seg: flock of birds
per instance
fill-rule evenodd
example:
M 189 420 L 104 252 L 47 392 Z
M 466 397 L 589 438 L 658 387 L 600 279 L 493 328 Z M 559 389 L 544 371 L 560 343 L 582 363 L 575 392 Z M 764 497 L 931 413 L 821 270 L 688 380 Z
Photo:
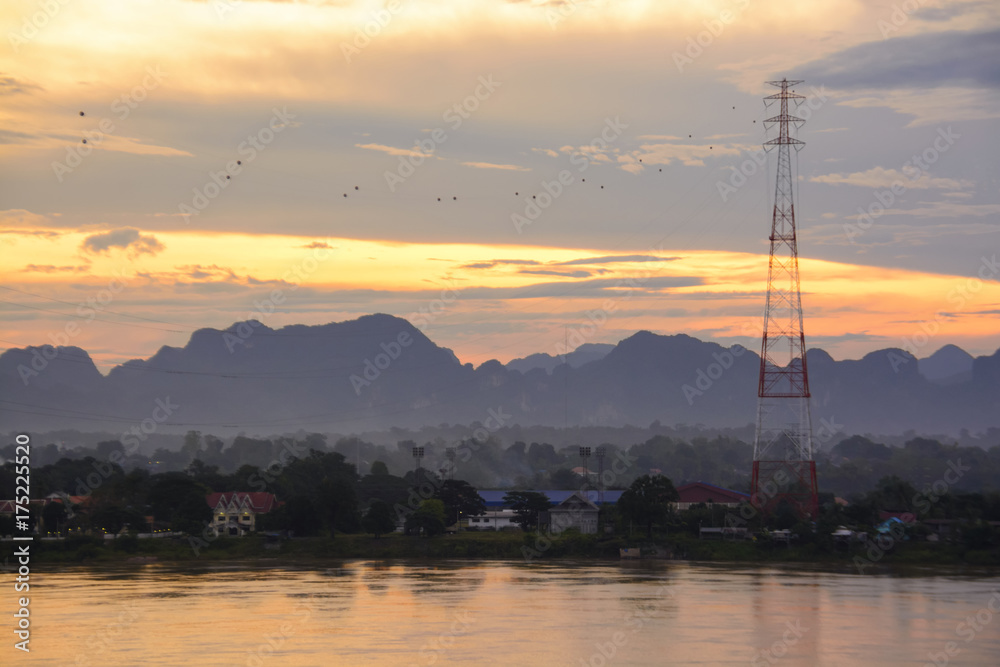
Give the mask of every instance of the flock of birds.
M 85 111 L 79 111 L 79 116 L 84 117 L 85 115 Z M 87 139 L 83 137 L 82 142 L 83 144 L 87 144 Z M 355 192 L 360 190 L 359 186 L 354 186 Z M 237 159 L 237 165 L 242 165 L 242 161 Z M 343 193 L 343 198 L 348 198 L 348 193 Z M 452 196 L 452 201 L 457 201 L 457 196 Z M 442 197 L 437 197 L 437 201 L 440 202 L 442 201 Z M 231 176 L 227 174 L 226 179 L 230 181 Z M 515 196 L 519 196 L 519 192 L 517 190 L 514 194 Z M 664 170 L 662 168 L 658 168 L 658 172 L 662 172 Z M 601 185 L 599 188 L 603 190 L 605 186 Z M 693 134 L 689 134 L 688 137 L 693 138 Z M 586 178 L 582 178 L 581 181 L 586 182 Z M 536 199 L 536 195 L 532 195 L 532 199 Z M 714 146 L 709 146 L 709 149 L 712 150 Z M 732 109 L 734 110 L 737 108 L 733 105 Z M 641 157 L 638 162 L 642 163 Z M 754 125 L 757 120 L 753 120 Z

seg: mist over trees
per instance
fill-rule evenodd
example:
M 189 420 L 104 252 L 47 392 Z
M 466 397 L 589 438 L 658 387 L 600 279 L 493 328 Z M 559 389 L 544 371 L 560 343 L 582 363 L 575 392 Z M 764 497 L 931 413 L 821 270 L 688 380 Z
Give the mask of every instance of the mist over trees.
M 424 451 L 420 473 L 446 480 L 443 500 L 459 510 L 473 497 L 468 489 L 573 490 L 581 488 L 579 445 L 518 440 L 505 444 L 499 434 L 448 441 L 439 436 L 432 440 L 401 439 L 392 445 L 376 444 L 358 436 L 343 437 L 331 443 L 326 435 L 313 433 L 269 438 L 238 436 L 228 440 L 193 431 L 184 435 L 179 449 L 160 448 L 148 454 L 127 454 L 121 441 L 103 440 L 90 447 L 66 447 L 38 440 L 33 447 L 32 492 L 40 498 L 54 492 L 98 497 L 111 485 L 127 499 L 144 492 L 155 475 L 168 490 L 166 473 L 178 473 L 212 491 L 270 491 L 286 502 L 297 502 L 302 489 L 321 490 L 326 498 L 317 510 L 325 527 L 344 525 L 349 520 L 335 510 L 337 505 L 366 504 L 377 498 L 390 503 L 405 502 L 411 486 L 418 482 L 413 448 L 419 442 Z M 898 444 L 863 436 L 844 436 L 817 443 L 816 458 L 820 490 L 846 498 L 871 490 L 882 478 L 895 475 L 919 488 L 932 485 L 958 465 L 962 472 L 949 487 L 953 490 L 983 491 L 1000 490 L 1000 433 L 989 449 L 916 436 Z M 655 435 L 630 444 L 603 443 L 607 451 L 605 484 L 608 489 L 625 489 L 641 475 L 662 474 L 678 485 L 701 481 L 744 492 L 749 488 L 752 453 L 751 438 L 717 434 L 710 436 Z M 0 479 L 13 487 L 12 465 L 0 466 Z M 0 453 L 8 461 L 14 455 L 13 437 Z M 350 478 L 353 498 L 342 497 L 340 487 Z M 448 459 L 449 449 L 463 452 L 453 462 Z M 592 473 L 597 473 L 596 457 L 587 462 Z M 621 472 L 608 472 L 617 459 Z M 190 492 L 179 487 L 169 492 L 176 495 Z M 468 487 L 450 483 L 450 479 L 467 483 Z

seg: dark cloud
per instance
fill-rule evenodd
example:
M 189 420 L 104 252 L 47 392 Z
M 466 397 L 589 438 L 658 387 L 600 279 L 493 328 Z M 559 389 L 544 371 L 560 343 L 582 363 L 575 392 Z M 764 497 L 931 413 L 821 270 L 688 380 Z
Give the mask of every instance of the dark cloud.
M 928 33 L 869 42 L 839 52 L 820 60 L 811 62 L 789 75 L 813 85 L 844 89 L 904 88 L 928 88 L 955 85 L 967 85 L 990 88 L 1000 88 L 1000 30 L 980 32 L 950 31 Z
M 938 7 L 926 7 L 920 8 L 913 12 L 913 16 L 918 19 L 930 22 L 945 22 L 951 20 L 952 18 L 966 14 L 978 8 L 987 4 L 986 2 L 968 2 L 966 3 L 957 3 L 946 6 Z
M 682 259 L 679 257 L 660 257 L 649 255 L 623 255 L 619 256 L 606 256 L 587 258 L 583 258 L 562 262 L 555 263 L 555 265 L 565 266 L 574 265 L 581 265 L 602 264 L 622 262 L 648 262 L 671 261 Z
M 315 241 L 308 244 L 299 247 L 306 249 L 334 249 L 336 248 L 325 242 Z
M 466 264 L 459 267 L 465 269 L 488 269 L 498 265 L 538 265 L 542 263 L 535 260 L 509 259 L 499 259 Z
M 151 235 L 142 235 L 138 230 L 130 228 L 123 228 L 93 235 L 86 238 L 81 245 L 86 252 L 97 253 L 106 252 L 113 248 L 121 248 L 135 254 L 148 254 L 155 255 L 164 249 L 163 244 Z
M 45 265 L 29 264 L 22 270 L 25 272 L 51 273 L 66 272 L 86 272 L 89 270 L 89 266 L 65 266 Z
M 563 271 L 543 269 L 523 269 L 518 272 L 522 274 L 543 275 L 551 275 L 564 277 L 579 278 L 588 277 L 593 274 L 589 271 L 580 270 L 572 271 Z
M 42 90 L 39 86 L 25 82 L 7 75 L 0 75 L 0 95 L 9 95 L 25 93 L 34 90 Z

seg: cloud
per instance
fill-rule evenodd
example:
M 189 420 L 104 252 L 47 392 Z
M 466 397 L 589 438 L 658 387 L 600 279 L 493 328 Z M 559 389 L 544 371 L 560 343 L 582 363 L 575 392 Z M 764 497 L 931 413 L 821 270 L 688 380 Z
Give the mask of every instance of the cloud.
M 839 100 L 838 105 L 855 108 L 889 108 L 898 113 L 911 115 L 915 117 L 907 126 L 912 127 L 935 123 L 950 124 L 964 121 L 993 119 L 1000 118 L 1000 91 L 989 89 L 972 89 L 956 87 L 936 89 L 932 95 L 925 89 L 903 90 L 869 91 L 856 98 Z
M 35 90 L 42 90 L 39 86 L 25 82 L 14 77 L 5 75 L 0 75 L 0 96 L 20 94 Z
M 391 146 L 373 143 L 367 144 L 355 144 L 356 147 L 369 150 L 381 151 L 393 156 L 426 157 L 430 157 L 433 155 L 414 149 L 404 149 Z
M 738 156 L 747 150 L 757 150 L 756 146 L 751 147 L 735 144 L 710 144 L 700 145 L 664 143 L 646 144 L 641 146 L 639 151 L 632 153 L 636 158 L 642 160 L 643 164 L 664 165 L 679 161 L 686 166 L 705 166 L 703 158 L 729 155 Z
M 88 266 L 64 266 L 46 265 L 28 264 L 21 270 L 24 272 L 33 272 L 51 274 L 51 273 L 68 272 L 80 273 L 81 272 L 88 272 L 91 268 Z
M 146 254 L 154 255 L 164 250 L 165 246 L 152 235 L 142 235 L 138 230 L 131 228 L 123 228 L 93 235 L 86 238 L 81 245 L 82 249 L 87 252 L 94 253 L 106 252 L 114 248 L 126 249 L 131 255 Z
M 551 149 L 531 148 L 532 152 L 541 153 L 549 157 L 558 157 L 559 153 L 556 151 Z
M 530 171 L 532 169 L 516 165 L 499 164 L 484 162 L 461 162 L 462 165 L 476 168 L 487 169 L 495 169 L 517 171 Z
M 120 137 L 112 135 L 105 135 L 102 139 L 92 143 L 93 147 L 111 151 L 140 155 L 153 155 L 175 157 L 193 157 L 193 154 L 187 151 L 166 146 L 142 143 L 139 139 L 128 137 Z M 72 143 L 77 143 L 75 138 Z
M 308 244 L 298 247 L 306 249 L 335 249 L 335 247 L 330 245 L 325 242 L 315 241 Z
M 825 87 L 844 90 L 901 89 L 924 89 L 956 85 L 1000 89 L 1000 30 L 978 32 L 958 31 L 931 32 L 863 43 L 807 64 L 795 76 L 810 81 L 821 81 Z
M 604 264 L 626 262 L 651 262 L 672 261 L 681 259 L 681 257 L 659 257 L 651 255 L 617 255 L 613 256 L 602 256 L 587 258 L 582 258 L 556 263 L 554 264 L 559 266 L 582 265 Z
M 494 260 L 470 263 L 461 266 L 458 268 L 469 269 L 487 269 L 492 268 L 497 265 L 540 265 L 541 262 L 534 260 L 512 259 L 500 259 L 498 260 Z
M 898 182 L 908 189 L 941 189 L 958 190 L 964 188 L 972 187 L 973 183 L 947 178 L 935 178 L 921 171 L 919 178 L 915 179 L 899 170 L 880 167 L 874 167 L 865 171 L 846 174 L 836 173 L 812 177 L 808 180 L 813 182 L 837 185 L 849 185 L 874 188 L 881 187 L 890 187 Z
M 9 209 L 5 210 L 0 210 L 0 227 L 11 227 L 15 226 L 24 227 L 47 227 L 51 225 L 53 221 L 47 216 L 35 213 L 25 209 Z M 57 232 L 43 231 L 35 231 L 31 232 L 18 230 L 5 229 L 2 233 L 10 233 L 42 235 L 47 236 L 57 236 Z
M 882 215 L 906 215 L 922 217 L 941 217 L 956 218 L 966 216 L 978 217 L 1000 215 L 1000 204 L 966 204 L 948 201 L 921 203 L 930 204 L 922 208 L 906 209 L 886 209 Z
M 569 271 L 562 271 L 550 269 L 521 269 L 518 273 L 522 274 L 541 275 L 550 275 L 571 278 L 583 278 L 592 276 L 592 272 L 583 270 Z

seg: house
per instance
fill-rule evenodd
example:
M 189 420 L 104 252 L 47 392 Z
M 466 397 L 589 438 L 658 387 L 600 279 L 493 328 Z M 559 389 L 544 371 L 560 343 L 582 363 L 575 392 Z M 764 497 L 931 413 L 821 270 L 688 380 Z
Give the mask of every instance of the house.
M 206 495 L 206 501 L 214 514 L 210 527 L 214 535 L 243 536 L 256 530 L 257 516 L 271 511 L 277 508 L 278 503 L 273 493 L 262 492 L 219 492 Z
M 565 500 L 575 493 L 581 493 L 594 504 L 599 503 L 599 491 L 591 488 L 584 491 L 560 490 L 532 490 L 536 492 L 544 494 L 552 503 L 557 504 Z M 501 508 L 505 506 L 503 498 L 509 491 L 503 490 L 478 490 L 478 493 L 483 500 L 487 508 Z M 604 505 L 615 505 L 623 492 L 622 490 L 604 490 Z
M 519 528 L 519 524 L 515 523 L 516 515 L 515 510 L 490 508 L 484 515 L 472 516 L 469 517 L 467 527 L 482 530 L 499 530 L 513 528 Z
M 695 482 L 677 487 L 679 499 L 676 503 L 676 510 L 689 510 L 692 505 L 702 503 L 709 505 L 721 505 L 727 507 L 736 508 L 742 503 L 750 501 L 750 495 L 703 482 Z
M 580 492 L 574 492 L 560 503 L 546 512 L 547 518 L 550 534 L 557 534 L 567 529 L 574 528 L 585 534 L 596 534 L 598 530 L 598 521 L 599 507 Z M 540 520 L 544 523 L 544 518 L 540 515 Z

